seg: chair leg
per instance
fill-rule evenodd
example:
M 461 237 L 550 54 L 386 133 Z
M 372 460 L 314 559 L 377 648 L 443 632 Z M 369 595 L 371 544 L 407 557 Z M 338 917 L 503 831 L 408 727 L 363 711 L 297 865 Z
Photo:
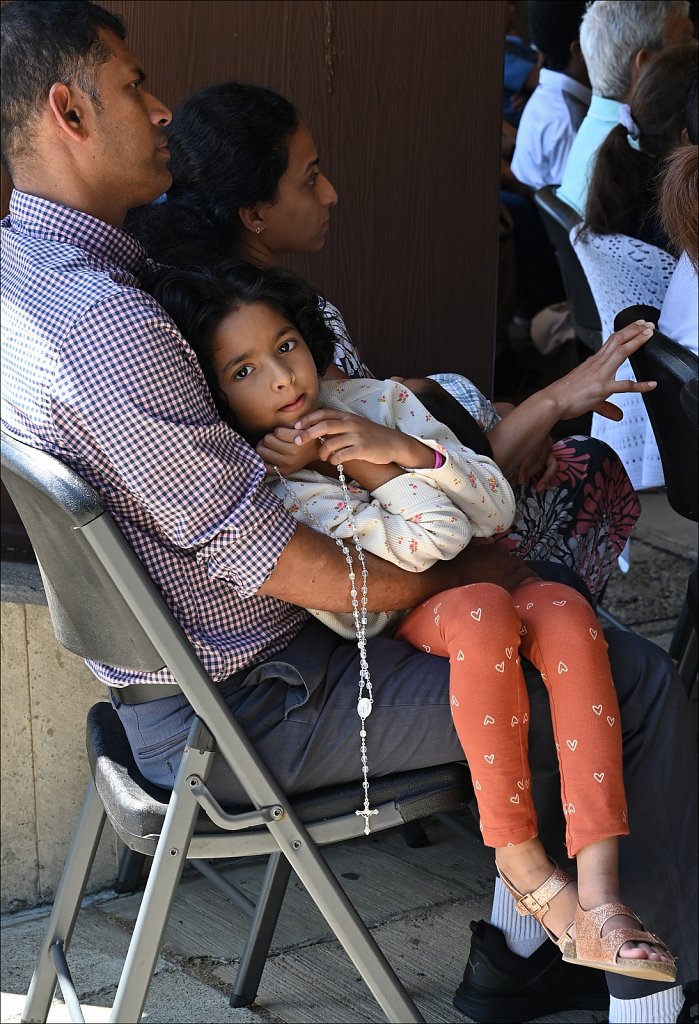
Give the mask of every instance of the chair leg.
M 405 823 L 396 830 L 403 838 L 406 844 L 410 848 L 423 848 L 431 845 L 431 841 L 421 822 L 416 820 Z
M 187 777 L 194 774 L 206 782 L 214 755 L 211 751 L 201 751 L 188 746 L 183 756 L 143 896 L 109 1020 L 115 1024 L 137 1024 L 140 1020 L 180 879 L 187 857 L 187 852 L 199 810 L 199 804 L 189 790 Z
M 669 655 L 677 661 L 680 660 L 695 627 L 691 615 L 687 601 L 685 600 L 682 606 L 675 626 L 668 650 Z
M 289 814 L 271 829 L 281 848 L 291 863 L 292 867 L 348 955 L 389 1021 L 395 1024 L 424 1024 L 424 1019 L 336 878 L 318 848 L 312 843 L 305 843 L 297 822 Z
M 138 852 L 127 847 L 123 852 L 120 859 L 117 876 L 114 888 L 118 894 L 126 894 L 135 892 L 138 888 L 143 875 L 143 867 L 146 860 L 146 855 Z
M 680 653 L 678 664 L 678 671 L 688 696 L 693 697 L 695 691 L 697 686 L 699 655 L 699 646 L 696 628 L 692 628 L 691 632 L 688 636 L 683 650 Z
M 229 1002 L 232 1007 L 244 1007 L 252 1004 L 256 997 L 291 872 L 291 867 L 286 857 L 279 852 L 270 855 L 255 911 L 246 942 L 232 988 Z
M 22 1022 L 46 1022 L 57 982 L 57 972 L 51 952 L 56 943 L 60 944 L 64 953 L 67 951 L 105 821 L 106 815 L 92 778 L 89 783 L 56 895 L 38 960 L 26 998 L 22 1015 Z

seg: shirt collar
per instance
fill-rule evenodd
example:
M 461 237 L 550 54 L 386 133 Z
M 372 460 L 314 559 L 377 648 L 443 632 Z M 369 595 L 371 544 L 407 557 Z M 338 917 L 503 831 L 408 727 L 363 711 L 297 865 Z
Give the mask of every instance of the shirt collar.
M 619 115 L 620 101 L 614 99 L 606 98 L 593 94 L 590 105 L 588 116 L 592 117 L 604 122 L 614 124 L 618 123 Z
M 87 213 L 15 189 L 12 193 L 9 206 L 9 218 L 13 227 L 17 228 L 30 237 L 62 242 L 77 246 L 94 258 L 120 268 L 138 277 L 149 260 L 145 251 L 137 240 L 125 232 Z
M 556 91 L 564 92 L 575 97 L 583 102 L 586 106 L 590 105 L 592 94 L 591 89 L 567 75 L 561 72 L 551 70 L 546 68 L 542 68 L 539 75 L 539 83 L 542 87 L 554 89 Z

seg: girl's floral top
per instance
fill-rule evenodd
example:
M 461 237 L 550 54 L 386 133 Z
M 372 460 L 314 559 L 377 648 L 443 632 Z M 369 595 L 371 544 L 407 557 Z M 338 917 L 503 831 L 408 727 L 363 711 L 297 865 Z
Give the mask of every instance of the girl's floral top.
M 330 535 L 345 540 L 351 538 L 350 511 L 363 549 L 411 571 L 423 571 L 441 559 L 451 559 L 468 544 L 472 537 L 488 537 L 507 531 L 513 520 L 515 508 L 513 490 L 495 462 L 464 447 L 447 427 L 435 420 L 414 395 L 398 382 L 361 379 L 321 382 L 320 405 L 361 415 L 385 426 L 400 429 L 442 454 L 444 461 L 440 468 L 411 469 L 369 493 L 355 482 L 348 481 L 352 508 L 348 511 L 339 482 L 307 468 L 282 482 L 271 474 L 266 480 L 295 518 Z M 313 614 L 343 636 L 355 637 L 353 615 L 314 611 Z M 402 616 L 397 613 L 368 613 L 367 636 L 376 635 Z

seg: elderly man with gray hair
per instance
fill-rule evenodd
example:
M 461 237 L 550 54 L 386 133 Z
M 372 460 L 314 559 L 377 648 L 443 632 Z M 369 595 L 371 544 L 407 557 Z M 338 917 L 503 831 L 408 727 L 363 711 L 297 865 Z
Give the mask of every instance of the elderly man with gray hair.
M 580 27 L 580 43 L 593 93 L 589 110 L 577 133 L 566 162 L 558 196 L 583 216 L 593 162 L 599 148 L 613 127 L 619 123 L 620 107 L 629 100 L 639 74 L 645 63 L 666 47 L 693 41 L 693 26 L 688 16 L 690 6 L 687 0 L 596 0 L 588 6 Z

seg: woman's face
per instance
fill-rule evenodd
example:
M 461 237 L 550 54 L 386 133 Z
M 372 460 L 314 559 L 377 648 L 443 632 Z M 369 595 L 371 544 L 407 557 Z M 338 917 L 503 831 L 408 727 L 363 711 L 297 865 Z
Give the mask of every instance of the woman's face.
M 337 194 L 331 183 L 319 169 L 319 158 L 312 136 L 306 125 L 302 121 L 289 139 L 289 160 L 287 169 L 280 179 L 277 198 L 273 202 L 257 204 L 253 212 L 257 218 L 250 242 L 253 257 L 266 265 L 274 265 L 282 254 L 318 252 L 323 248 L 329 225 L 330 210 L 337 202 Z

